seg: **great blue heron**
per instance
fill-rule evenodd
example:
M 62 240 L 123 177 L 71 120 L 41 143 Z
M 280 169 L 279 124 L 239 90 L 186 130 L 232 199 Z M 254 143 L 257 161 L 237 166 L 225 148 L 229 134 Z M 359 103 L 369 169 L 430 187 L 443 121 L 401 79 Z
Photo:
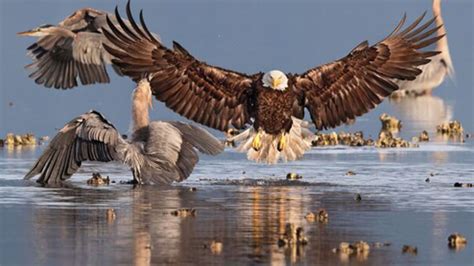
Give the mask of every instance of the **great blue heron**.
M 53 87 L 57 89 L 68 89 L 76 87 L 79 79 L 83 85 L 99 83 L 109 83 L 110 80 L 105 65 L 110 64 L 111 58 L 110 54 L 105 51 L 102 44 L 105 42 L 111 45 L 102 34 L 102 27 L 106 27 L 106 12 L 89 8 L 84 8 L 75 11 L 74 13 L 56 25 L 43 25 L 28 31 L 20 32 L 17 35 L 26 36 L 39 37 L 38 41 L 27 48 L 29 55 L 33 58 L 33 62 L 25 67 L 33 72 L 29 76 L 34 79 L 37 84 L 41 84 L 49 88 Z M 120 71 L 116 67 L 112 66 L 117 73 L 121 75 Z M 117 23 L 113 15 L 108 14 L 113 21 Z M 124 22 L 128 24 L 128 20 Z
M 395 97 L 406 95 L 420 95 L 430 93 L 435 88 L 439 86 L 445 80 L 446 76 L 453 78 L 455 73 L 449 50 L 447 35 L 437 41 L 435 50 L 440 51 L 441 53 L 431 58 L 431 62 L 425 65 L 418 67 L 423 71 L 414 81 L 398 81 L 397 83 L 401 89 L 392 95 Z M 446 35 L 446 31 L 441 13 L 441 0 L 433 0 L 432 5 L 434 15 L 436 19 L 435 22 L 438 29 L 435 35 L 442 36 Z
M 199 158 L 195 149 L 206 154 L 215 155 L 223 151 L 224 144 L 205 130 L 193 125 L 180 122 L 170 122 L 154 121 L 150 123 L 148 113 L 152 100 L 152 96 L 149 83 L 144 78 L 134 91 L 132 99 L 132 111 L 133 133 L 130 141 L 123 139 L 119 133 L 111 123 L 105 119 L 103 115 L 96 111 L 91 111 L 80 116 L 67 123 L 53 139 L 31 170 L 26 174 L 25 180 L 39 174 L 38 183 L 54 183 L 65 180 L 72 176 L 81 165 L 82 161 L 99 161 L 103 162 L 116 161 L 123 163 L 131 168 L 135 182 L 148 184 L 169 183 L 186 179 L 191 173 Z

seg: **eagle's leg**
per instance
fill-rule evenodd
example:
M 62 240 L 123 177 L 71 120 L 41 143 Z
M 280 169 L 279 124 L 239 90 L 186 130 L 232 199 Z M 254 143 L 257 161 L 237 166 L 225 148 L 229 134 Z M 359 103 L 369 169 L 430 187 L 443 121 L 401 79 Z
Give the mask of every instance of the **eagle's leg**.
M 257 151 L 261 148 L 262 144 L 261 139 L 261 131 L 259 130 L 258 129 L 257 133 L 254 138 L 252 142 L 252 148 L 256 151 Z
M 280 138 L 278 142 L 277 148 L 280 153 L 283 149 L 284 149 L 287 144 L 287 139 L 288 137 L 286 132 L 282 132 L 280 135 Z

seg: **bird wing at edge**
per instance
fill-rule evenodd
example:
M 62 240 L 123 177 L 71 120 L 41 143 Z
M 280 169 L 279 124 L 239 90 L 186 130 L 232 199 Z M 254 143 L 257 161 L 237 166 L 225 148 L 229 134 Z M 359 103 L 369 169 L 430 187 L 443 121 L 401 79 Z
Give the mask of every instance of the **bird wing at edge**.
M 115 47 L 104 44 L 105 49 L 115 58 L 112 63 L 120 68 L 122 73 L 130 77 L 137 82 L 144 77 L 151 78 L 150 82 L 154 96 L 166 104 L 166 106 L 185 117 L 207 126 L 223 131 L 231 127 L 242 128 L 251 121 L 248 110 L 248 92 L 258 75 L 249 76 L 244 74 L 209 65 L 196 59 L 177 43 L 174 43 L 174 50 L 168 49 L 150 33 L 144 22 L 142 12 L 140 13 L 141 27 L 137 25 L 131 14 L 130 3 L 127 3 L 127 15 L 131 26 L 127 26 L 115 8 L 115 15 L 120 27 L 115 26 L 112 21 L 108 18 L 108 28 L 103 28 L 104 34 Z
M 72 120 L 63 127 L 53 139 L 30 171 L 25 175 L 25 179 L 29 179 L 34 176 L 40 174 L 37 182 L 48 184 L 66 180 L 72 176 L 81 165 L 82 161 L 96 161 L 107 162 L 120 159 L 116 151 L 117 146 L 125 142 L 112 124 L 108 121 L 98 112 L 94 111 L 90 111 Z
M 35 79 L 36 84 L 41 84 L 49 88 L 53 87 L 57 89 L 69 89 L 78 86 L 77 78 L 85 85 L 99 83 L 109 83 L 110 81 L 106 68 L 106 64 L 110 63 L 110 58 L 107 52 L 103 49 L 102 43 L 105 39 L 100 31 L 101 23 L 105 22 L 106 13 L 101 11 L 87 8 L 78 10 L 60 23 L 57 32 L 40 38 L 37 41 L 27 48 L 29 55 L 33 58 L 33 62 L 25 67 L 33 72 L 28 77 Z M 91 21 L 87 21 L 85 16 L 92 13 Z M 71 37 L 72 33 L 76 37 Z
M 419 50 L 433 43 L 444 36 L 429 37 L 439 28 L 426 29 L 433 24 L 434 18 L 422 25 L 417 27 L 427 12 L 402 31 L 401 29 L 406 19 L 406 14 L 392 33 L 387 38 L 370 47 L 367 41 L 363 42 L 351 51 L 349 55 L 339 60 L 309 70 L 303 74 L 293 76 L 294 90 L 305 95 L 305 106 L 309 111 L 314 124 L 318 130 L 335 127 L 367 112 L 375 107 L 387 96 L 397 89 L 396 80 L 413 80 L 422 72 L 418 67 L 430 62 L 429 58 L 440 52 L 423 52 Z

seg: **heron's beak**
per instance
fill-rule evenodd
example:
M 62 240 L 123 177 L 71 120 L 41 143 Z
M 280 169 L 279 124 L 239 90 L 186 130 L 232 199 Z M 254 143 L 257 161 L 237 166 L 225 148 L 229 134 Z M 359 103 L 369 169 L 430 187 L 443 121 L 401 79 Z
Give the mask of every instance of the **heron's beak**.
M 18 32 L 17 35 L 22 36 L 34 36 L 36 35 L 34 34 L 38 32 L 33 30 L 27 30 L 29 31 Z

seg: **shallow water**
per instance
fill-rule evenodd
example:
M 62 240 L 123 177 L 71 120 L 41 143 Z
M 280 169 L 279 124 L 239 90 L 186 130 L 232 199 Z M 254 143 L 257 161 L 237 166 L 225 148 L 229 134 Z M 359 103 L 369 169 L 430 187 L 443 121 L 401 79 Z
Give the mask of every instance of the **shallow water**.
M 117 263 L 143 265 L 165 263 L 215 263 L 276 264 L 293 263 L 331 265 L 349 263 L 354 264 L 471 265 L 474 261 L 474 245 L 469 243 L 461 250 L 448 249 L 447 238 L 451 233 L 460 232 L 471 242 L 474 237 L 474 188 L 453 188 L 454 182 L 474 182 L 474 142 L 469 138 L 466 143 L 436 142 L 422 144 L 420 148 L 400 149 L 350 148 L 346 147 L 314 148 L 300 161 L 272 166 L 259 165 L 245 160 L 244 155 L 228 150 L 217 157 L 202 156 L 201 161 L 190 178 L 183 183 L 164 188 L 145 186 L 135 188 L 118 183 L 132 178 L 129 171 L 120 165 L 106 164 L 86 164 L 71 180 L 67 188 L 45 188 L 21 178 L 44 148 L 14 150 L 0 149 L 0 203 L 2 235 L 0 239 L 0 265 L 21 265 L 110 264 Z M 277 241 L 288 222 L 303 226 L 309 241 L 308 245 L 300 248 L 278 248 Z M 390 242 L 390 246 L 379 248 L 372 247 L 368 256 L 344 256 L 331 252 L 342 241 L 353 242 L 360 240 L 370 242 Z M 117 183 L 102 187 L 92 187 L 84 184 L 92 171 L 98 171 L 109 176 Z M 304 214 L 324 207 L 329 212 L 329 223 L 307 222 Z M 179 208 L 196 208 L 197 216 L 183 218 L 172 216 L 170 212 Z M 223 247 L 222 254 L 213 254 L 206 246 L 213 240 L 222 241 Z M 418 255 L 402 254 L 402 247 L 406 244 L 418 246 Z M 286 172 L 296 172 L 304 176 L 301 181 L 285 181 Z M 106 211 L 109 207 L 115 209 L 116 220 L 107 219 Z M 345 176 L 348 170 L 355 171 L 355 176 Z M 363 199 L 359 202 L 354 199 L 358 192 Z M 196 187 L 198 191 L 190 192 L 189 187 Z M 431 183 L 424 182 L 429 176 Z

